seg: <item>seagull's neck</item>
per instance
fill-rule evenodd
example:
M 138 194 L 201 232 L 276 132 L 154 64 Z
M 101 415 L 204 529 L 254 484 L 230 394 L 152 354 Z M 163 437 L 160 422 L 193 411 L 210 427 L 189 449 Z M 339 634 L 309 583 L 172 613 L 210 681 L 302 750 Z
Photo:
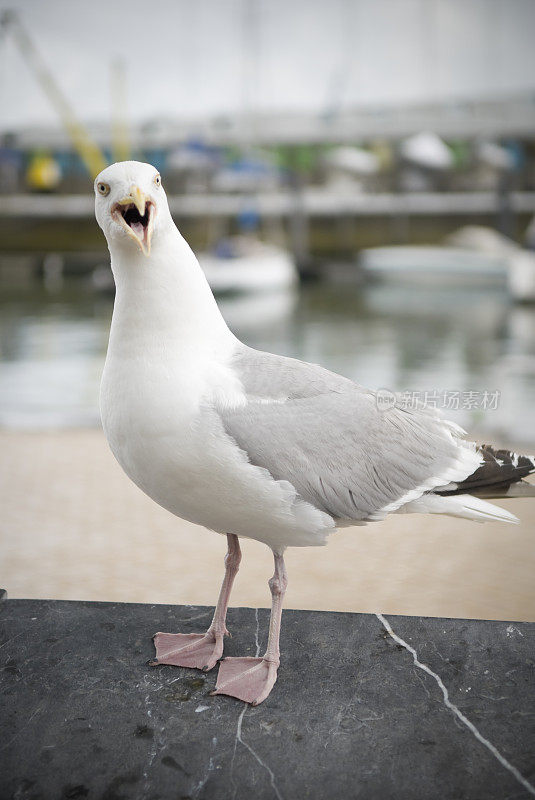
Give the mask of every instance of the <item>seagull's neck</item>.
M 194 354 L 199 358 L 222 358 L 234 348 L 237 342 L 222 317 L 209 286 L 195 256 L 172 222 L 156 235 L 151 255 L 133 254 L 130 241 L 110 248 L 116 287 L 116 294 L 108 352 L 119 357 L 162 358 Z

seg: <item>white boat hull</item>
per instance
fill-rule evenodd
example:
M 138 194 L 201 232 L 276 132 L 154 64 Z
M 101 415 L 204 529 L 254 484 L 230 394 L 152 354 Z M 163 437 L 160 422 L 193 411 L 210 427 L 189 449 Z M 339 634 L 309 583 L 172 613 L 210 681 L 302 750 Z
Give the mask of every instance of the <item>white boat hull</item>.
M 394 246 L 364 249 L 359 253 L 359 264 L 364 274 L 371 278 L 409 283 L 468 285 L 478 284 L 505 285 L 507 278 L 507 258 L 460 248 L 435 246 Z
M 293 260 L 288 252 L 281 248 L 266 245 L 261 247 L 253 249 L 250 253 L 240 254 L 234 257 L 226 258 L 210 253 L 199 253 L 198 258 L 201 266 L 212 289 L 216 293 L 251 292 L 280 289 L 290 287 L 296 283 L 298 277 L 296 268 Z
M 520 302 L 535 303 L 535 252 L 526 250 L 519 249 L 509 259 L 508 283 L 510 293 L 514 300 Z

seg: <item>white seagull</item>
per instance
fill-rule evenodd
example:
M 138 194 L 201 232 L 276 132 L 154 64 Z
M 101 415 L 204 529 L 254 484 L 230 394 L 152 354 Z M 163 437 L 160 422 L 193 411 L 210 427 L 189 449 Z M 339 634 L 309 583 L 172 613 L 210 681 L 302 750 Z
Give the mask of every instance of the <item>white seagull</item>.
M 221 662 L 215 691 L 257 705 L 268 696 L 276 680 L 280 660 L 279 637 L 283 598 L 287 583 L 283 554 L 288 546 L 322 546 L 336 527 L 380 520 L 392 512 L 440 513 L 476 520 L 518 521 L 512 514 L 479 498 L 535 494 L 532 487 L 520 480 L 535 469 L 535 459 L 464 441 L 462 429 L 426 409 L 408 409 L 396 402 L 382 411 L 377 394 L 319 366 L 251 349 L 238 340 L 226 325 L 195 256 L 173 223 L 159 173 L 150 165 L 132 161 L 113 164 L 95 178 L 96 218 L 107 239 L 116 286 L 116 296 L 100 399 L 102 422 L 111 450 L 129 478 L 156 502 L 176 515 L 228 537 L 224 579 L 211 625 L 204 634 L 156 633 L 156 663 L 210 669 L 222 658 L 227 606 L 240 559 L 239 537 L 255 538 L 272 548 L 276 571 L 269 582 L 272 604 L 267 650 L 261 658 L 225 658 Z

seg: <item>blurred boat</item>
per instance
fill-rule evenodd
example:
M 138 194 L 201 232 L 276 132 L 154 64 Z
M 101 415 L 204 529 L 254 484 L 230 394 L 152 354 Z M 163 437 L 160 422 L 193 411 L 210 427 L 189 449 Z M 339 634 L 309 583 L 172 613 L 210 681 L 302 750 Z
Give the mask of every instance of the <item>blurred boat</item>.
M 444 246 L 396 246 L 365 249 L 359 255 L 359 265 L 366 277 L 403 283 L 416 283 L 420 285 L 452 285 L 457 286 L 482 285 L 507 286 L 511 297 L 517 302 L 535 302 L 535 252 L 524 249 L 515 242 L 490 228 L 482 226 L 464 226 L 446 238 Z
M 518 302 L 535 302 L 535 251 L 519 246 L 515 241 L 492 229 L 484 226 L 464 226 L 446 239 L 448 243 L 483 254 L 504 259 L 506 264 L 507 278 L 507 284 L 511 297 Z
M 449 169 L 454 166 L 454 159 L 452 151 L 438 135 L 431 131 L 422 131 L 403 140 L 400 145 L 400 156 L 407 162 L 426 169 L 441 171 Z
M 507 259 L 500 255 L 492 255 L 463 248 L 440 246 L 390 246 L 364 249 L 359 254 L 359 265 L 365 276 L 373 279 L 394 281 L 403 283 L 430 284 L 471 285 L 484 283 L 490 285 L 505 285 L 507 278 Z
M 237 293 L 278 289 L 293 286 L 297 281 L 297 269 L 289 251 L 276 245 L 264 243 L 255 237 L 245 236 L 231 236 L 220 241 L 212 251 L 197 253 L 199 262 L 213 291 L 217 293 Z
M 510 256 L 509 264 L 508 281 L 509 290 L 514 300 L 518 302 L 535 303 L 535 252 L 518 248 L 518 250 Z

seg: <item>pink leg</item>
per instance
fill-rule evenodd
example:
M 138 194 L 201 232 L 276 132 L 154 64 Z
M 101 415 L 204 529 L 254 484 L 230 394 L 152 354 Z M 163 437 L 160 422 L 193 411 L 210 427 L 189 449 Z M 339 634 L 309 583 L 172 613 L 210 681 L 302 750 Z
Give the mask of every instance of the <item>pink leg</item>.
M 153 638 L 156 650 L 156 659 L 150 662 L 151 666 L 165 664 L 203 669 L 207 671 L 213 668 L 222 655 L 224 635 L 229 635 L 225 622 L 233 582 L 238 570 L 241 559 L 241 554 L 238 537 L 232 534 L 227 534 L 228 551 L 225 557 L 225 573 L 213 619 L 211 624 L 205 634 L 188 634 L 156 633 Z
M 275 571 L 269 582 L 272 598 L 272 606 L 270 620 L 268 643 L 266 652 L 262 658 L 253 657 L 231 658 L 225 658 L 221 662 L 215 691 L 211 694 L 225 694 L 252 704 L 257 705 L 267 698 L 277 679 L 277 671 L 280 661 L 279 639 L 283 600 L 287 585 L 287 577 L 283 555 L 274 553 Z

